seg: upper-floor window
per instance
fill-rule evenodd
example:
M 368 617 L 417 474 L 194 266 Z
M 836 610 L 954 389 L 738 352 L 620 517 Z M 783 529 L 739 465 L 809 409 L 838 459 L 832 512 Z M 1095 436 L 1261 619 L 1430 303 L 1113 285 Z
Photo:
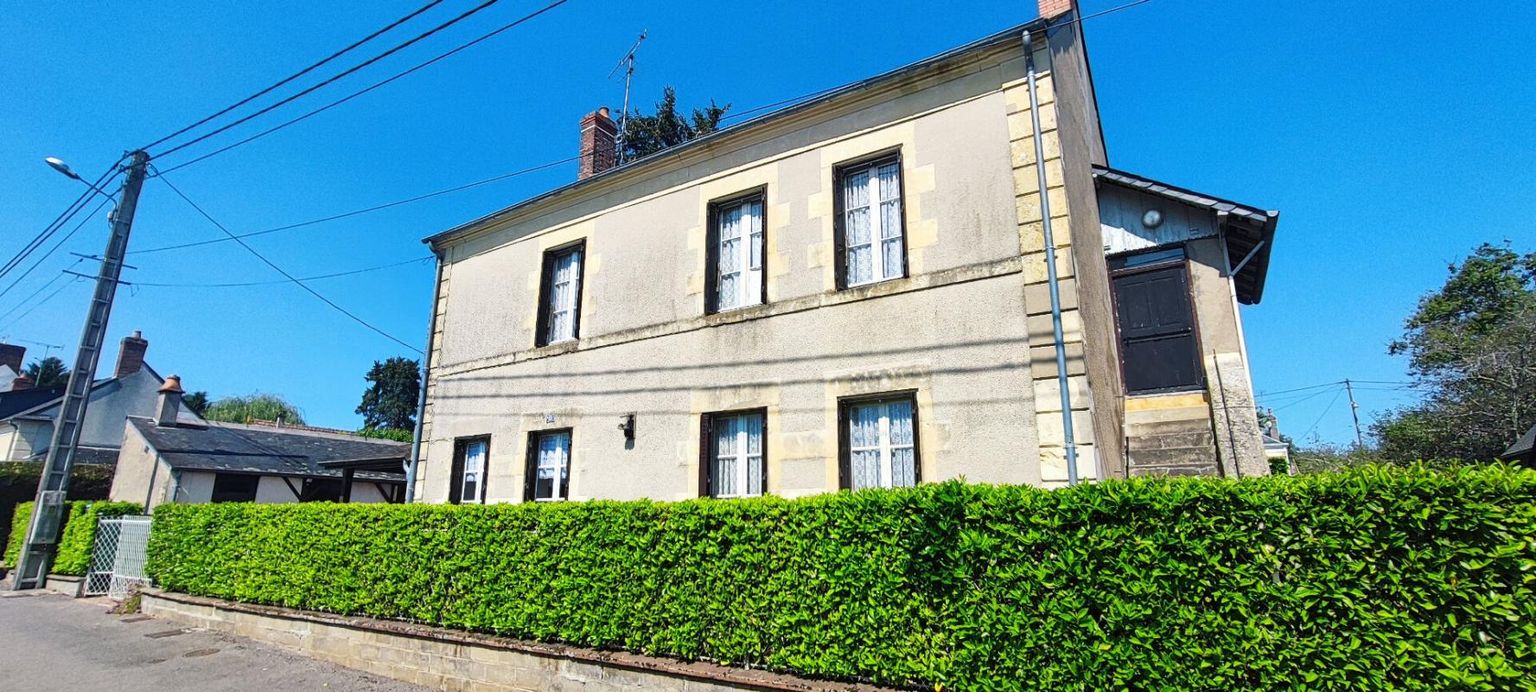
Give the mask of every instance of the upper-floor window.
M 456 441 L 451 474 L 449 502 L 453 504 L 468 503 L 483 503 L 485 496 L 485 477 L 488 467 L 488 459 L 489 437 L 476 437 Z
M 579 335 L 581 298 L 585 241 L 545 252 L 542 272 L 540 306 L 535 345 L 540 346 L 576 339 Z
M 839 287 L 855 286 L 903 277 L 906 272 L 906 254 L 903 215 L 901 167 L 899 155 L 894 154 L 869 161 L 843 166 L 837 172 L 837 217 L 835 244 L 838 267 Z
M 568 499 L 569 493 L 569 482 L 571 451 L 571 429 L 542 431 L 530 434 L 525 501 L 551 501 Z
M 720 498 L 760 496 L 764 493 L 765 477 L 765 444 L 766 410 L 758 409 L 753 411 L 705 414 L 701 420 L 704 469 L 702 495 Z
M 839 401 L 842 487 L 856 490 L 871 487 L 909 487 L 915 485 L 919 479 L 915 396 L 911 393 Z
M 1180 247 L 1111 258 L 1109 262 L 1123 376 L 1127 393 L 1134 394 L 1199 389 L 1205 385 L 1184 251 Z
M 764 303 L 766 290 L 765 255 L 764 190 L 710 204 L 708 246 L 707 304 L 709 312 L 719 312 Z

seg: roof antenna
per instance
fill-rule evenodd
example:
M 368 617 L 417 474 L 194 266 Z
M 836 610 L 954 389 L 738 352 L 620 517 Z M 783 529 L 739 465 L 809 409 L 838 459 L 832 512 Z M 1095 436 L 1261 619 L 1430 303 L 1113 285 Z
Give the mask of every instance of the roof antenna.
M 625 68 L 625 86 L 623 106 L 618 127 L 618 136 L 615 143 L 617 151 L 616 160 L 621 166 L 624 162 L 624 138 L 626 131 L 628 108 L 632 78 L 635 70 L 636 54 L 641 44 L 647 38 L 647 32 L 643 30 L 636 41 L 626 54 L 614 67 L 608 76 L 609 80 L 618 72 L 621 67 Z

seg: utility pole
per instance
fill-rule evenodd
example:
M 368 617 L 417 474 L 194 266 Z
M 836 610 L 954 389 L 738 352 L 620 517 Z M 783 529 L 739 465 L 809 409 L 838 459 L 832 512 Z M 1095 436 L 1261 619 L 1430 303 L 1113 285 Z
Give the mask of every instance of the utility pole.
M 1356 434 L 1356 449 L 1360 450 L 1364 449 L 1363 437 L 1358 412 L 1359 407 L 1354 395 L 1351 381 L 1347 378 L 1343 381 L 1350 401 L 1351 411 L 1353 418 L 1354 429 Z
M 132 151 L 118 206 L 112 216 L 111 232 L 97 278 L 97 283 L 63 399 L 58 410 L 23 550 L 18 560 L 14 588 L 18 590 L 43 587 L 56 551 L 60 524 L 75 454 L 123 264 L 124 257 L 149 157 L 147 151 Z

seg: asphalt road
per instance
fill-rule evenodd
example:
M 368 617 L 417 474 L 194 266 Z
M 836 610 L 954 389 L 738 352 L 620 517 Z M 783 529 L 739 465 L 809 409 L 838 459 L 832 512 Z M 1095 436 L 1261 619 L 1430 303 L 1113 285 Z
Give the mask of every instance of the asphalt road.
M 0 689 L 83 692 L 102 691 L 172 690 L 221 691 L 260 690 L 270 692 L 294 690 L 399 691 L 424 689 L 416 686 L 321 662 L 245 639 L 204 631 L 189 630 L 145 616 L 107 614 L 109 604 L 101 599 L 78 600 L 50 593 L 0 591 Z

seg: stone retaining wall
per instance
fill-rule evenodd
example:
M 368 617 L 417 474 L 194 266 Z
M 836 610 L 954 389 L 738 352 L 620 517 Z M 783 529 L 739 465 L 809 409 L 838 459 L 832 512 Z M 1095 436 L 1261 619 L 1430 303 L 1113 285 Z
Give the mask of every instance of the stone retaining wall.
M 766 672 L 710 664 L 518 640 L 407 623 L 229 602 L 150 589 L 142 593 L 143 613 L 177 624 L 246 637 L 340 665 L 433 688 L 448 690 L 581 690 L 591 692 L 658 690 L 697 692 L 712 690 L 878 690 L 873 686 L 812 680 Z

